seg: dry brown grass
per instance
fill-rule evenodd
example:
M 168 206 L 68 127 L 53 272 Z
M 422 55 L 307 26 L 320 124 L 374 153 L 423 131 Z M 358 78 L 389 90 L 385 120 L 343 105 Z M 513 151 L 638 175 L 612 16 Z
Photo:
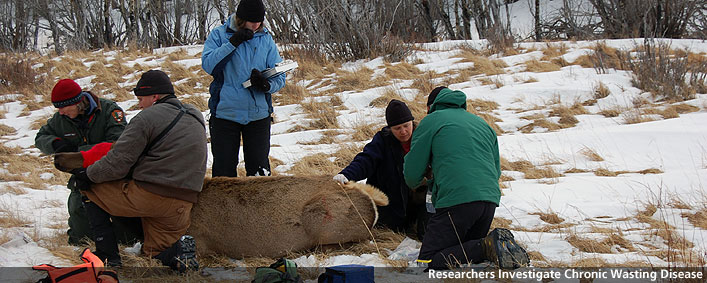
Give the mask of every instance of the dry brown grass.
M 10 135 L 14 135 L 16 133 L 16 129 L 14 127 L 8 126 L 4 124 L 0 124 L 0 136 Z
M 273 95 L 273 101 L 275 104 L 282 105 L 298 104 L 304 101 L 305 98 L 313 96 L 306 88 L 298 84 L 292 83 L 286 83 L 284 87 L 279 91 Z
M 564 176 L 563 174 L 557 172 L 554 168 L 550 166 L 546 166 L 539 168 L 529 161 L 525 160 L 520 160 L 512 162 L 508 162 L 505 158 L 501 158 L 501 169 L 504 170 L 523 172 L 526 179 L 546 179 L 544 178 L 552 179 Z
M 286 173 L 296 176 L 321 175 L 334 175 L 338 173 L 341 169 L 333 163 L 330 159 L 330 155 L 325 154 L 321 153 L 317 153 L 303 157 L 292 166 Z
M 377 86 L 381 86 L 376 83 L 381 83 L 372 79 L 373 72 L 374 71 L 366 67 L 361 67 L 360 69 L 352 71 L 348 71 L 340 69 L 336 72 L 337 76 L 336 89 L 337 92 L 352 91 L 359 91 L 365 89 L 371 88 Z
M 561 66 L 551 62 L 540 61 L 536 60 L 530 60 L 525 63 L 526 65 L 526 71 L 529 72 L 539 73 L 544 72 L 548 72 L 559 71 L 561 68 Z
M 698 211 L 694 213 L 692 213 L 684 212 L 680 215 L 685 218 L 694 226 L 703 229 L 707 230 L 707 208 L 703 208 Z
M 207 110 L 208 109 L 208 105 L 207 98 L 197 95 L 191 95 L 180 100 L 184 103 L 189 104 L 190 104 L 194 106 L 202 112 Z
M 487 56 L 481 55 L 478 51 L 468 48 L 464 48 L 461 53 L 456 58 L 463 58 L 459 63 L 468 62 L 472 62 L 474 66 L 470 68 L 472 74 L 485 74 L 489 76 L 494 75 L 505 74 L 504 68 L 508 66 L 501 60 L 490 60 Z
M 304 102 L 300 104 L 308 118 L 310 119 L 308 123 L 307 129 L 326 129 L 339 128 L 337 117 L 337 112 L 331 107 L 329 103 L 319 102 L 314 101 L 316 100 L 311 100 L 308 102 Z
M 604 98 L 610 95 L 611 93 L 607 86 L 605 85 L 601 82 L 599 82 L 594 88 L 594 97 L 595 99 L 599 99 Z
M 565 44 L 561 44 L 558 46 L 556 46 L 548 42 L 545 47 L 546 48 L 542 48 L 543 56 L 540 60 L 547 61 L 548 61 L 555 58 L 565 54 L 567 51 L 567 47 Z
M 4 202 L 0 202 L 0 227 L 5 228 L 20 227 L 24 227 L 33 223 L 33 221 L 29 220 L 20 210 L 17 206 L 17 204 L 13 205 Z
M 579 173 L 585 173 L 590 171 L 588 170 L 576 168 L 572 168 L 565 171 L 564 170 L 564 174 Z
M 382 128 L 382 125 L 375 123 L 369 123 L 363 119 L 359 119 L 352 127 L 354 131 L 351 136 L 353 141 L 364 141 L 371 140 L 376 133 Z
M 679 114 L 683 114 L 700 111 L 700 108 L 689 104 L 681 103 L 679 104 L 671 105 L 666 108 L 666 111 L 673 111 L 678 113 Z
M 434 81 L 441 76 L 441 75 L 433 71 L 427 71 L 420 75 L 415 78 L 412 83 L 411 88 L 417 89 L 422 94 L 426 97 L 432 90 L 438 86 Z
M 468 108 L 472 108 L 479 112 L 488 112 L 499 109 L 499 105 L 497 102 L 489 100 L 477 99 L 470 99 L 472 100 L 467 100 L 467 104 Z
M 604 109 L 597 113 L 604 116 L 605 117 L 609 118 L 618 117 L 622 112 L 622 110 L 620 109 Z
M 496 228 L 502 228 L 509 229 L 512 222 L 511 220 L 501 217 L 494 217 L 493 222 L 492 220 L 491 226 L 489 230 L 491 231 Z
M 537 119 L 535 120 L 531 123 L 526 125 L 519 128 L 517 129 L 523 133 L 531 133 L 536 127 L 548 129 L 546 130 L 551 131 L 556 131 L 566 127 L 543 118 L 544 119 Z
M 387 107 L 387 106 L 392 99 L 396 99 L 405 102 L 405 101 L 395 88 L 391 87 L 386 87 L 383 92 L 380 96 L 372 100 L 369 104 L 369 106 L 383 108 Z
M 7 185 L 0 189 L 0 194 L 10 193 L 11 194 L 16 195 L 20 195 L 27 194 L 27 190 L 21 187 L 13 185 Z
M 584 147 L 579 153 L 584 156 L 589 160 L 592 161 L 604 161 L 604 158 L 599 155 L 596 151 L 590 148 L 586 147 Z
M 356 154 L 360 153 L 362 150 L 364 145 L 359 145 L 351 143 L 347 143 L 349 144 L 344 144 L 340 146 L 339 150 L 331 155 L 334 159 L 334 164 L 341 169 L 345 168 L 348 164 L 352 161 Z
M 565 221 L 564 220 L 564 219 L 560 217 L 554 212 L 550 211 L 551 212 L 537 212 L 529 213 L 529 215 L 538 215 L 542 221 L 543 221 L 550 224 L 559 224 Z
M 687 240 L 677 232 L 676 232 L 674 227 L 665 220 L 657 219 L 654 215 L 657 211 L 657 205 L 650 203 L 646 203 L 642 211 L 638 211 L 634 218 L 638 221 L 649 225 L 651 231 L 649 236 L 656 236 L 662 238 L 665 245 L 667 245 L 669 250 L 665 256 L 660 258 L 665 259 L 671 255 L 694 247 L 694 244 Z M 663 218 L 659 214 L 659 218 Z
M 635 124 L 653 121 L 655 120 L 654 118 L 649 116 L 645 114 L 645 112 L 639 109 L 633 109 L 627 111 L 623 113 L 624 115 L 624 122 L 627 124 Z
M 573 233 L 565 239 L 573 246 L 583 252 L 592 253 L 613 254 L 619 252 L 615 247 L 617 246 L 628 251 L 634 251 L 635 249 L 631 243 L 620 234 L 611 234 L 603 239 L 599 240 L 581 237 Z
M 596 176 L 611 177 L 615 177 L 619 175 L 619 173 L 617 172 L 612 171 L 605 168 L 597 168 L 599 169 L 595 169 L 593 172 Z
M 415 78 L 422 73 L 417 67 L 409 63 L 403 61 L 398 63 L 392 64 L 386 63 L 385 66 L 386 68 L 384 73 L 390 78 L 392 79 L 411 80 Z

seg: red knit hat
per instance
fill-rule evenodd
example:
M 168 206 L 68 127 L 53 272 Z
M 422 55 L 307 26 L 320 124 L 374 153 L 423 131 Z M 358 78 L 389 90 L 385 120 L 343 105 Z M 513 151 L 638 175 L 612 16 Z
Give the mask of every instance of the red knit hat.
M 60 108 L 76 104 L 80 102 L 82 97 L 81 95 L 82 91 L 81 87 L 74 81 L 70 79 L 62 79 L 57 82 L 52 91 L 51 96 L 51 100 L 56 108 Z

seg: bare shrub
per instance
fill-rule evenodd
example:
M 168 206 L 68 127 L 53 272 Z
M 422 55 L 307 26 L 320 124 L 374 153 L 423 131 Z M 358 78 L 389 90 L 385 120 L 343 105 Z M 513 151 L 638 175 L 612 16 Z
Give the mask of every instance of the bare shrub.
M 17 92 L 22 93 L 30 93 L 36 90 L 35 86 L 40 84 L 46 79 L 31 67 L 33 63 L 30 58 L 20 55 L 8 55 L 4 54 L 0 56 L 0 92 L 5 93 Z
M 707 66 L 704 62 L 693 62 L 689 60 L 687 54 L 683 52 L 672 52 L 669 46 L 665 43 L 660 43 L 656 44 L 647 39 L 643 45 L 638 48 L 637 56 L 633 57 L 627 52 L 620 52 L 621 56 L 623 57 L 632 73 L 632 82 L 634 86 L 644 91 L 649 92 L 655 97 L 665 99 L 669 101 L 681 101 L 693 99 L 697 90 L 701 90 L 705 88 L 705 74 L 705 67 Z

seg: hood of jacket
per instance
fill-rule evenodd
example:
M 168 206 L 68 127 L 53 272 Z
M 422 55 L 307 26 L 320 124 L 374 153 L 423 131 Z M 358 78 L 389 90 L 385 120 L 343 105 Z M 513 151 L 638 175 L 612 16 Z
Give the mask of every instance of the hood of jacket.
M 430 108 L 430 113 L 439 110 L 451 108 L 460 108 L 466 110 L 466 94 L 461 91 L 457 90 L 453 90 L 446 88 L 440 92 Z

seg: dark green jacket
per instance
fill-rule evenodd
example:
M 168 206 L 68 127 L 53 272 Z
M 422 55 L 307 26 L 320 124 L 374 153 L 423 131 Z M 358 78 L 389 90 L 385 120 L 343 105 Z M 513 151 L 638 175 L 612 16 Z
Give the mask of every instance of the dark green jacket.
M 96 109 L 89 115 L 84 117 L 85 125 L 82 122 L 76 121 L 81 119 L 73 120 L 57 112 L 39 130 L 35 138 L 35 146 L 45 154 L 55 154 L 52 143 L 55 139 L 60 138 L 78 146 L 79 150 L 88 150 L 97 143 L 106 142 L 112 142 L 116 141 L 123 131 L 127 123 L 122 109 L 113 101 L 97 97 L 91 93 L 93 98 L 97 103 Z
M 404 175 L 407 185 L 412 188 L 416 187 L 422 182 L 426 168 L 430 163 L 435 181 L 432 188 L 432 202 L 437 209 L 475 201 L 486 201 L 499 204 L 501 195 L 498 182 L 501 172 L 497 136 L 493 129 L 481 118 L 466 111 L 466 96 L 463 92 L 444 89 L 438 95 L 430 109 L 431 113 L 421 120 L 412 137 L 411 150 L 405 157 L 404 166 Z

